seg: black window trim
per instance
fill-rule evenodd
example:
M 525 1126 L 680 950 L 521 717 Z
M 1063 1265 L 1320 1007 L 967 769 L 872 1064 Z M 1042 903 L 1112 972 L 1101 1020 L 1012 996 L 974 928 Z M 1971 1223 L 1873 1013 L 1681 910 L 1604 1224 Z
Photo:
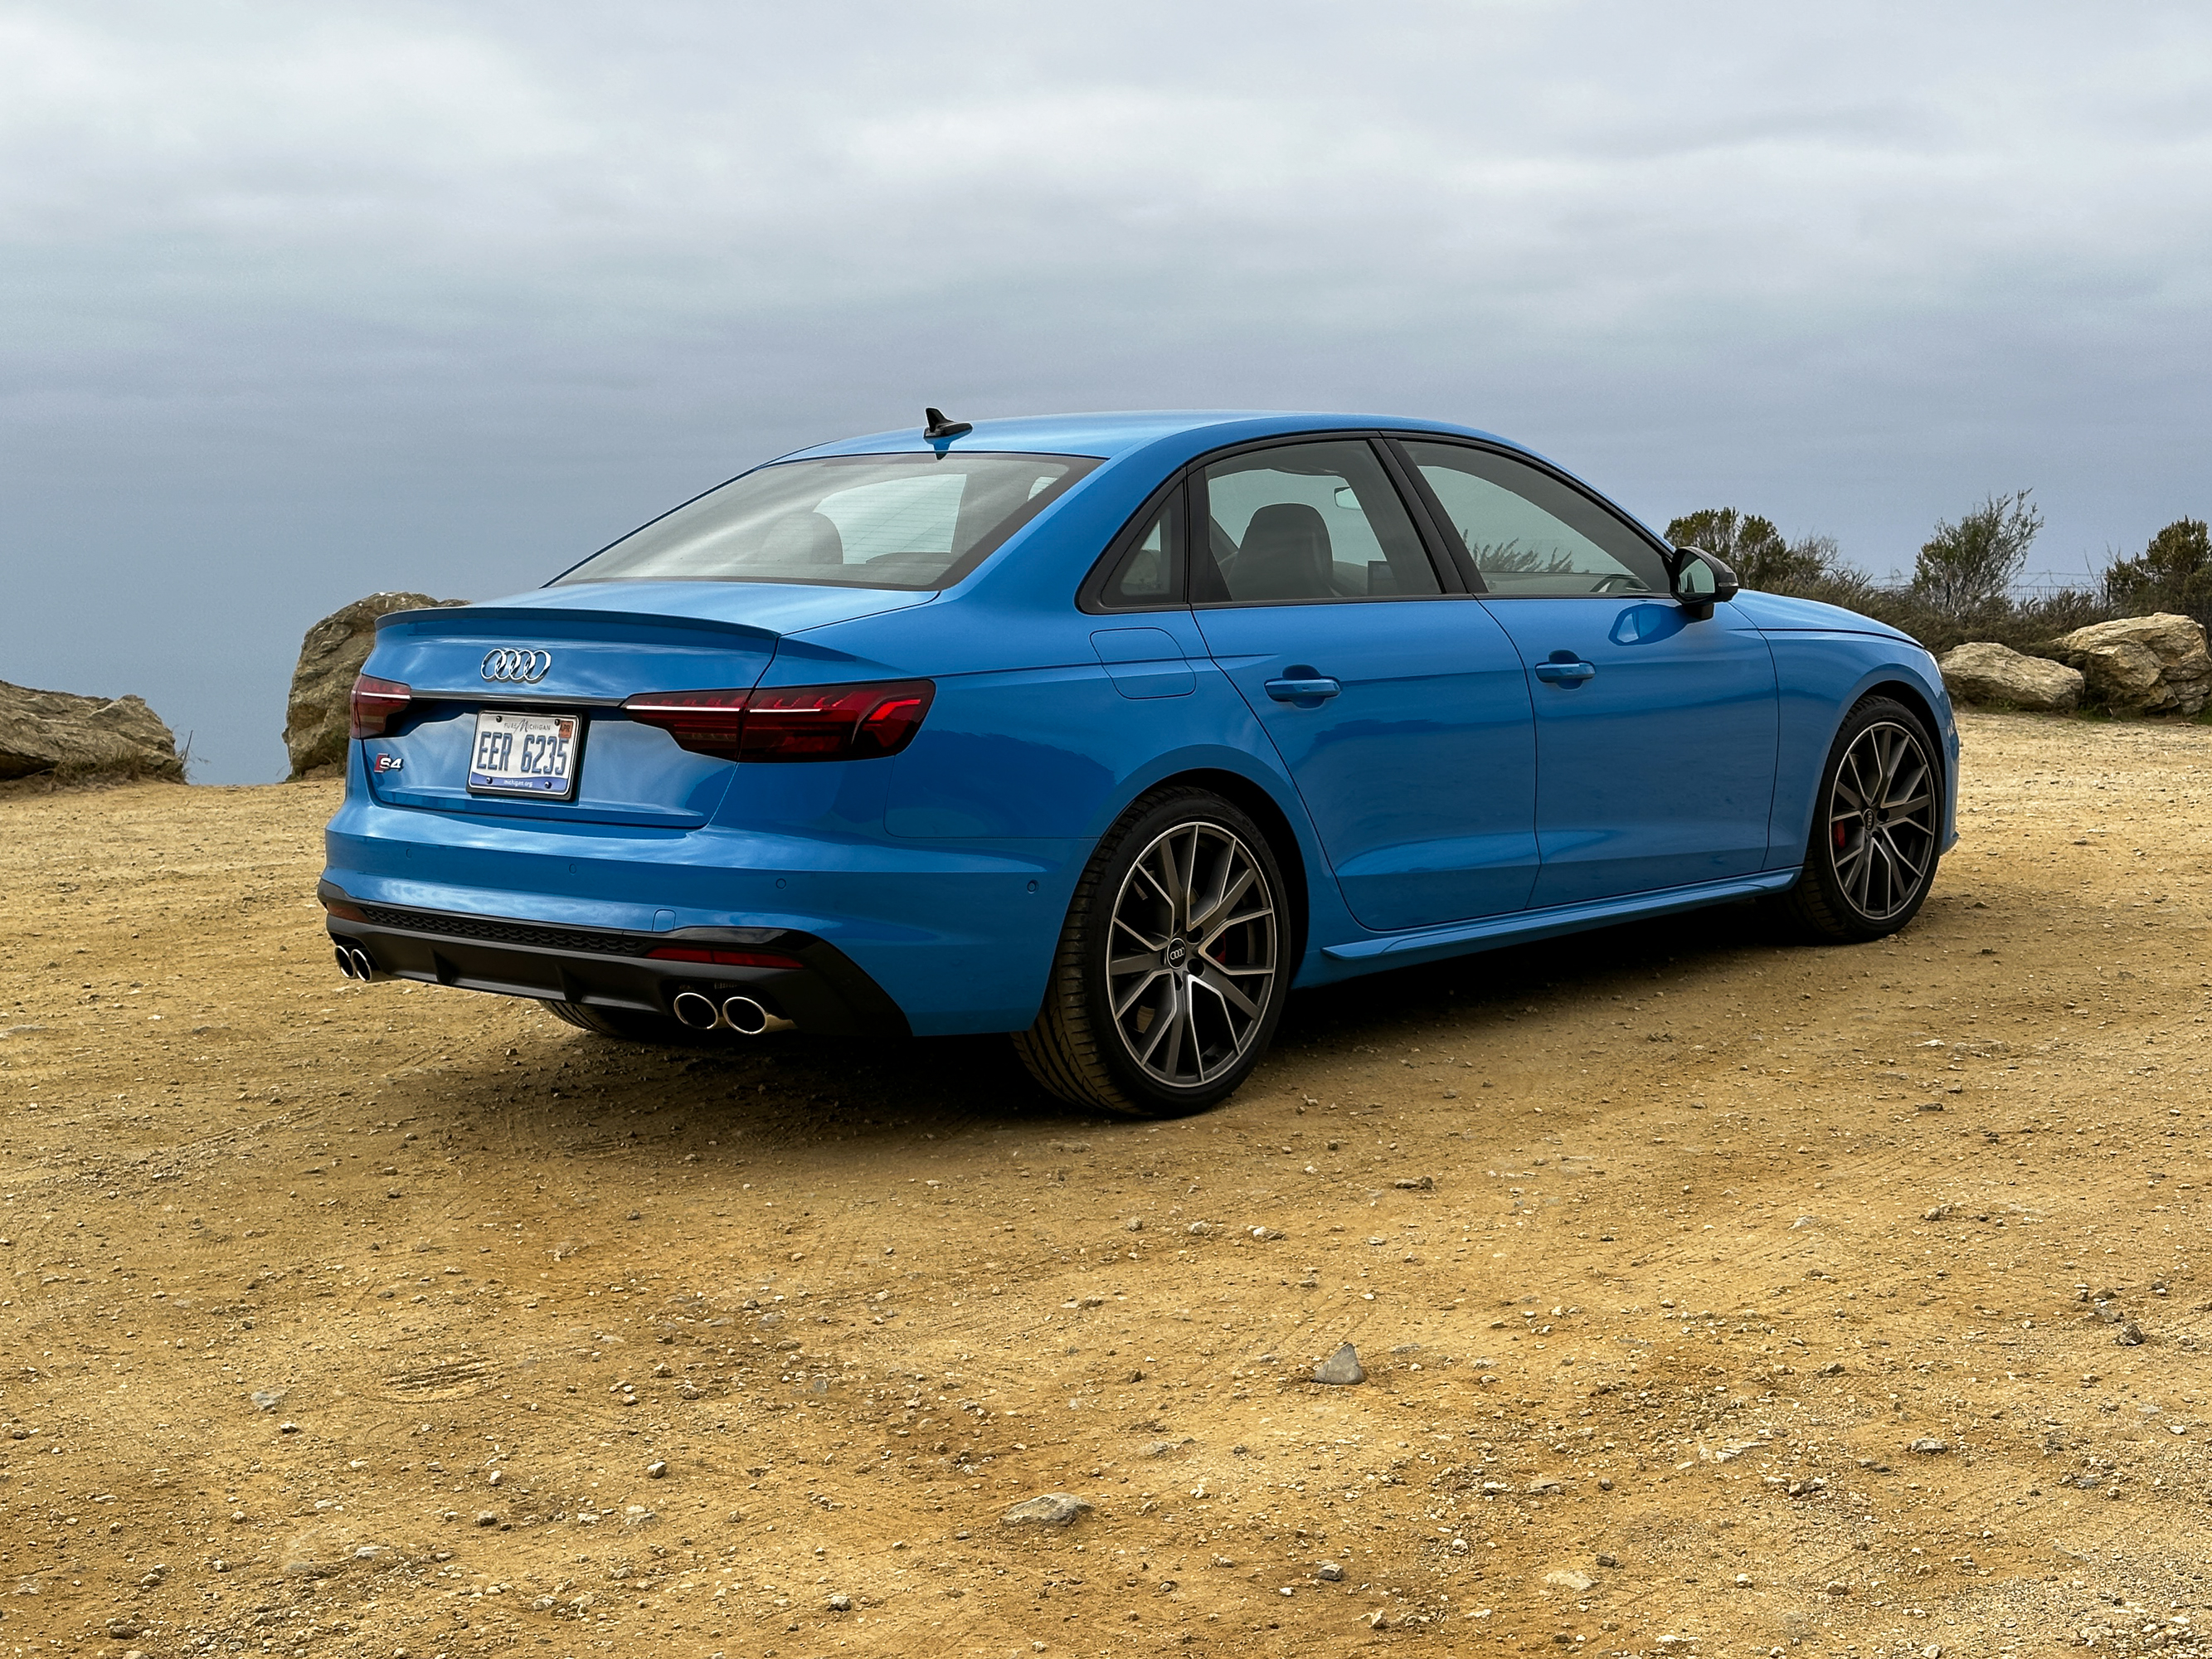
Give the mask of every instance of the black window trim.
M 1077 609 L 1086 615 L 1121 617 L 1189 610 L 1189 564 L 1188 551 L 1189 514 L 1188 482 L 1191 468 L 1186 465 L 1156 489 L 1111 538 L 1078 590 Z M 1181 507 L 1170 519 L 1168 554 L 1179 578 L 1174 592 L 1161 601 L 1131 606 L 1111 605 L 1103 601 L 1103 592 L 1132 548 L 1152 522 L 1173 501 Z
M 1622 595 L 1600 593 L 1542 595 L 1491 592 L 1463 545 L 1446 528 L 1451 520 L 1404 445 L 1412 442 L 1432 443 L 1480 452 L 1523 465 L 1574 491 L 1617 522 L 1654 551 L 1664 569 L 1669 567 L 1674 550 L 1613 503 L 1578 480 L 1522 450 L 1455 434 L 1400 430 L 1378 434 L 1383 447 L 1393 453 L 1404 476 L 1420 500 L 1425 525 L 1472 589 L 1487 599 L 1500 600 L 1546 598 L 1607 599 L 1618 603 Z M 1663 588 L 1653 596 L 1665 597 Z

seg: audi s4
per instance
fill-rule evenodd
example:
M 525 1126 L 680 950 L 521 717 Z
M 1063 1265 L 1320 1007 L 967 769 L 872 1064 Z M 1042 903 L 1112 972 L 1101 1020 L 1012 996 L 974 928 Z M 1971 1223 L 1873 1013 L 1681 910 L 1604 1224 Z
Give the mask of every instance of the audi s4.
M 647 1042 L 787 1030 L 860 1037 L 1006 1032 L 1041 1085 L 1073 1103 L 1140 1116 L 1194 1111 L 1234 1091 L 1265 1053 L 1292 989 L 1626 921 L 1757 898 L 1813 940 L 1866 941 L 1911 921 L 1954 836 L 1957 729 L 1933 659 L 1907 636 L 1845 610 L 1747 590 L 1711 555 L 1668 544 L 1564 468 L 1499 437 L 1445 423 L 1370 416 L 1186 412 L 953 422 L 930 410 L 928 425 L 802 450 L 714 487 L 527 592 L 485 604 L 387 615 L 355 693 L 346 799 L 329 827 L 321 897 L 342 971 L 532 999 L 592 1034 Z

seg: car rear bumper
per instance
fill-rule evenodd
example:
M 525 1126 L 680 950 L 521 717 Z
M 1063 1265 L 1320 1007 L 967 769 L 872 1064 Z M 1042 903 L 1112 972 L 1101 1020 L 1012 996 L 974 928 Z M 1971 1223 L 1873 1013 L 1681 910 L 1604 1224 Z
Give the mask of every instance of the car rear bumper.
M 807 933 L 776 928 L 691 927 L 654 933 L 539 922 L 388 904 L 357 898 L 326 879 L 317 888 L 334 944 L 366 953 L 375 979 L 398 978 L 473 990 L 673 1018 L 673 998 L 690 989 L 719 1000 L 731 994 L 748 996 L 805 1032 L 824 1035 L 905 1037 L 911 1028 L 896 1002 L 836 947 Z M 799 967 L 759 966 L 654 958 L 649 952 L 671 950 L 778 954 L 796 960 Z

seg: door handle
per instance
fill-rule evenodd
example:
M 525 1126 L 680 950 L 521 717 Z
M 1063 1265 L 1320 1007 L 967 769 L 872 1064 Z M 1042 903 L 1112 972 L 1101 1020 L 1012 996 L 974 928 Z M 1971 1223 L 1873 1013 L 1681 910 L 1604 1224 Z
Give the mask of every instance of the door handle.
M 1534 672 L 1537 678 L 1547 683 L 1565 685 L 1575 685 L 1593 678 L 1598 673 L 1595 665 L 1577 659 L 1571 652 L 1560 651 L 1553 653 L 1552 659 L 1534 665 Z
M 1273 678 L 1265 682 L 1264 688 L 1267 695 L 1274 700 L 1309 707 L 1341 694 L 1340 682 L 1333 678 L 1315 675 L 1310 677 Z

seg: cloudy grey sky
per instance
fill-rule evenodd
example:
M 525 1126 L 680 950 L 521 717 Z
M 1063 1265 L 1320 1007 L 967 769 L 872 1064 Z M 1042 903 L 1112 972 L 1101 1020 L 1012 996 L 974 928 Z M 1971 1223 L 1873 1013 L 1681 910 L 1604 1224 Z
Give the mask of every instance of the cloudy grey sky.
M 1182 405 L 1377 410 L 1468 421 L 1531 442 L 1651 519 L 1729 503 L 1832 534 L 1872 570 L 1905 565 L 1929 526 L 1993 490 L 2033 485 L 2050 521 L 2037 562 L 2065 574 L 2212 502 L 2206 459 L 2212 322 L 2212 11 L 2201 5 L 1651 3 L 1646 0 L 1001 3 L 318 0 L 0 0 L 0 679 L 149 699 L 193 743 L 199 781 L 281 776 L 283 692 L 301 630 L 319 615 L 378 587 L 481 599 L 526 586 L 721 476 L 799 444 L 910 422 L 926 400 L 966 416 Z

